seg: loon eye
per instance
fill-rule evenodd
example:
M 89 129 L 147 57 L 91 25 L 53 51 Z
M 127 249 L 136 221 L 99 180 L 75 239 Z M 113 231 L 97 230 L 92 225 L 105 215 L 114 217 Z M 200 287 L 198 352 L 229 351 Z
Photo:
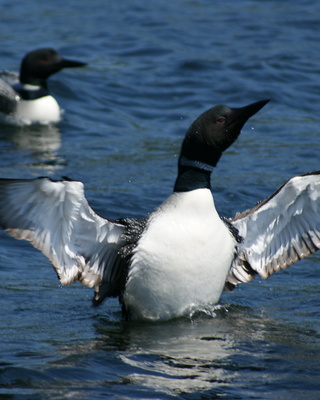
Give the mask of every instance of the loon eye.
M 49 62 L 49 58 L 48 55 L 41 55 L 40 60 L 40 61 L 45 63 Z
M 223 124 L 225 122 L 225 118 L 223 117 L 218 118 L 216 121 L 218 124 Z

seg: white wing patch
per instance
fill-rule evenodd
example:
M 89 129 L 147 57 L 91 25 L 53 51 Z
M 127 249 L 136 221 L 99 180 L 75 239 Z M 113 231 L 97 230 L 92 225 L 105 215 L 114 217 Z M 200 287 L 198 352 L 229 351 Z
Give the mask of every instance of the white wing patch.
M 252 280 L 256 273 L 265 279 L 275 272 L 283 269 L 317 251 L 320 247 L 320 171 L 312 173 L 294 177 L 276 191 L 273 195 L 250 210 L 237 216 L 230 221 L 238 229 L 239 233 L 244 239 L 239 246 L 238 256 L 234 261 L 226 281 L 234 285 Z
M 84 191 L 82 182 L 68 180 L 54 181 L 48 178 L 40 178 L 32 180 L 0 180 L 0 224 L 9 234 L 18 239 L 25 239 L 42 252 L 52 263 L 62 284 L 67 285 L 78 280 L 84 285 L 95 288 L 97 300 L 101 301 L 103 297 L 118 295 L 122 264 L 122 260 L 118 253 L 124 243 L 121 237 L 124 230 L 124 226 L 100 217 L 91 209 L 84 195 Z

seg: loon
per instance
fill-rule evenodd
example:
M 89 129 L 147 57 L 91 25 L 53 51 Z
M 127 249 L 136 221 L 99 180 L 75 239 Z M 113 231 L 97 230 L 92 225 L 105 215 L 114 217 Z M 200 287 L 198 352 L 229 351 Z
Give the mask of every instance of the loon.
M 29 125 L 35 123 L 45 124 L 52 123 L 56 123 L 60 121 L 62 112 L 57 102 L 54 97 L 50 95 L 47 85 L 47 79 L 53 74 L 64 68 L 79 67 L 86 65 L 85 63 L 64 58 L 51 48 L 42 48 L 27 53 L 22 60 L 20 68 L 20 74 L 13 72 L 4 71 L 0 72 L 0 116 L 3 122 L 19 125 Z
M 148 216 L 140 219 L 126 218 L 113 221 L 99 216 L 90 207 L 85 197 L 83 183 L 65 177 L 57 180 L 46 177 L 31 179 L 0 179 L 0 226 L 15 238 L 27 240 L 50 259 L 62 284 L 67 285 L 77 280 L 87 287 L 93 287 L 95 292 L 93 304 L 98 306 L 106 297 L 119 297 L 124 317 L 133 320 L 164 321 L 182 316 L 189 316 L 199 310 L 210 310 L 219 300 L 224 289 L 230 290 L 242 282 L 249 282 L 257 274 L 265 278 L 320 249 L 320 171 L 293 177 L 268 198 L 252 208 L 229 219 L 220 218 L 216 210 L 211 190 L 210 177 L 222 154 L 238 137 L 245 122 L 270 101 L 265 100 L 240 108 L 231 108 L 221 105 L 212 108 L 202 114 L 195 120 L 187 131 L 183 141 L 178 162 L 178 173 L 172 194 Z

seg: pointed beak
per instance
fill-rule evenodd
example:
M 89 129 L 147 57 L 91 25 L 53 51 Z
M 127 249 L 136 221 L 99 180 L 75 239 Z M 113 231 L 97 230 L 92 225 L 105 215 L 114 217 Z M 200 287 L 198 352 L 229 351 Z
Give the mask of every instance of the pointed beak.
M 230 122 L 229 122 L 224 131 L 228 139 L 226 140 L 224 148 L 222 148 L 222 151 L 226 150 L 237 138 L 241 132 L 243 127 L 249 118 L 255 114 L 271 100 L 269 99 L 265 100 L 253 103 L 241 108 L 231 108 Z
M 62 58 L 60 64 L 61 68 L 68 68 L 81 67 L 86 65 L 86 63 L 78 61 Z
M 235 114 L 237 119 L 243 124 L 252 116 L 255 114 L 271 100 L 269 99 L 265 99 L 267 100 L 264 100 L 253 103 L 241 108 L 235 108 L 231 109 L 233 110 Z

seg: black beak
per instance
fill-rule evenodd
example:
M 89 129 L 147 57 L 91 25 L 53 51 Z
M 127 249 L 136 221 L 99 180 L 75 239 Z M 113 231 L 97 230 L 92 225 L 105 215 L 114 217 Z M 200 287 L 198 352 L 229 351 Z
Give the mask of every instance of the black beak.
M 64 68 L 68 68 L 81 67 L 86 65 L 86 63 L 78 61 L 62 58 L 60 62 L 60 65 L 61 69 Z
M 237 119 L 243 124 L 252 116 L 255 114 L 262 108 L 271 100 L 269 99 L 265 99 L 267 100 L 264 100 L 253 103 L 241 108 L 233 108 L 234 113 Z

